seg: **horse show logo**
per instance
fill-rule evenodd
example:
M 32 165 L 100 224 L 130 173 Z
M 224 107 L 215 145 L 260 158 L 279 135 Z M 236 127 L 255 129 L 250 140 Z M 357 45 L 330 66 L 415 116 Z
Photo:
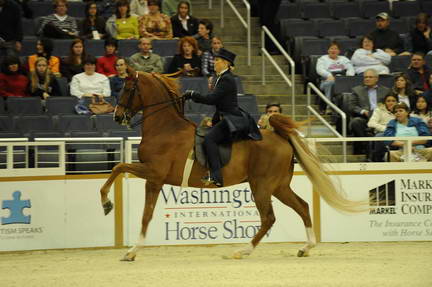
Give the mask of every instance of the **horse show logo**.
M 9 217 L 1 217 L 1 225 L 16 224 L 31 224 L 31 215 L 24 215 L 23 211 L 25 207 L 26 208 L 31 208 L 31 202 L 29 199 L 25 200 L 21 200 L 21 195 L 22 195 L 21 191 L 15 191 L 12 195 L 13 200 L 2 200 L 2 209 L 9 209 Z
M 396 202 L 395 195 L 396 191 L 395 184 L 395 180 L 393 180 L 370 190 L 369 191 L 369 202 L 370 210 L 369 214 L 396 214 Z

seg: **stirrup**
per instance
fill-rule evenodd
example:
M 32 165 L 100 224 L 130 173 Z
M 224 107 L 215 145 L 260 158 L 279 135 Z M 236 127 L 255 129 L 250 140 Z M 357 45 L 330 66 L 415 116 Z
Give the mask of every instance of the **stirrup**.
M 218 187 L 222 187 L 223 185 L 223 183 L 218 180 L 214 177 L 213 177 L 209 174 L 205 176 L 200 180 L 207 186 L 213 184 Z

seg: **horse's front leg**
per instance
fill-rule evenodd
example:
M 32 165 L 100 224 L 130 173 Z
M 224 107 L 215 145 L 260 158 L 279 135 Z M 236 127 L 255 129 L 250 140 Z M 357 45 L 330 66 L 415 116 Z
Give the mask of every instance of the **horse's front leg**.
M 146 235 L 148 226 L 152 218 L 155 206 L 161 189 L 163 184 L 161 183 L 156 183 L 148 181 L 146 182 L 145 199 L 145 204 L 144 211 L 142 219 L 142 226 L 139 238 L 137 244 L 130 248 L 126 254 L 121 261 L 134 261 L 136 256 L 138 249 L 144 245 Z
M 144 164 L 140 163 L 126 164 L 128 163 L 118 163 L 112 170 L 110 176 L 104 184 L 100 190 L 101 198 L 101 202 L 106 216 L 113 208 L 113 203 L 109 200 L 108 196 L 111 187 L 117 176 L 122 173 L 127 172 L 131 173 L 141 178 L 146 178 L 145 169 Z

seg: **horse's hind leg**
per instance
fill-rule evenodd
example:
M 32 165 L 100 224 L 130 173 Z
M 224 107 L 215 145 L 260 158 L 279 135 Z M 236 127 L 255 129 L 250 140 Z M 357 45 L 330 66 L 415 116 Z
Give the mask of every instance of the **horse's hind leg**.
M 233 256 L 235 259 L 239 259 L 246 255 L 250 255 L 253 251 L 253 250 L 259 243 L 264 236 L 270 229 L 273 225 L 275 221 L 275 217 L 271 203 L 271 192 L 268 191 L 271 190 L 271 185 L 264 184 L 263 182 L 257 183 L 250 182 L 250 186 L 254 196 L 256 206 L 260 214 L 261 224 L 260 228 L 257 233 L 252 240 L 249 246 L 245 248 L 240 249 L 235 252 Z
M 143 164 L 139 163 L 128 164 L 126 163 L 119 163 L 113 168 L 109 178 L 106 181 L 100 190 L 102 206 L 103 206 L 105 215 L 107 215 L 113 208 L 113 203 L 109 200 L 108 196 L 111 187 L 117 176 L 122 173 L 127 172 L 134 174 L 138 177 L 145 178 L 144 170 L 143 168 Z
M 145 200 L 145 204 L 144 211 L 142 219 L 142 226 L 138 241 L 132 248 L 131 247 L 121 261 L 134 261 L 137 253 L 138 249 L 143 246 L 149 224 L 152 218 L 154 210 L 160 191 L 162 187 L 162 184 L 158 184 L 147 181 L 146 183 Z
M 294 193 L 292 189 L 288 186 L 289 187 L 282 187 L 277 190 L 273 195 L 277 198 L 283 203 L 287 205 L 293 209 L 302 219 L 304 223 L 306 229 L 307 239 L 306 243 L 298 252 L 297 256 L 300 257 L 309 256 L 309 250 L 316 246 L 316 241 L 315 234 L 312 228 L 312 223 L 309 211 L 309 207 L 308 203 L 301 199 L 298 195 Z

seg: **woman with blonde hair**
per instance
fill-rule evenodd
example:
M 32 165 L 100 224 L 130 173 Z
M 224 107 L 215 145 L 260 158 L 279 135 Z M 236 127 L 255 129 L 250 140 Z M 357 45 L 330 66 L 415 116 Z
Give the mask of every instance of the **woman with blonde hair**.
M 58 84 L 55 77 L 52 73 L 49 68 L 49 64 L 47 59 L 43 57 L 38 57 L 35 62 L 35 70 L 30 72 L 30 90 L 31 96 L 39 97 L 44 100 L 51 96 L 57 96 L 60 94 Z
M 185 76 L 195 76 L 193 77 L 201 76 L 201 59 L 198 55 L 198 45 L 196 40 L 192 36 L 188 36 L 180 39 L 178 46 L 179 54 L 175 55 L 168 70 L 169 73 L 174 73 L 182 69 Z

